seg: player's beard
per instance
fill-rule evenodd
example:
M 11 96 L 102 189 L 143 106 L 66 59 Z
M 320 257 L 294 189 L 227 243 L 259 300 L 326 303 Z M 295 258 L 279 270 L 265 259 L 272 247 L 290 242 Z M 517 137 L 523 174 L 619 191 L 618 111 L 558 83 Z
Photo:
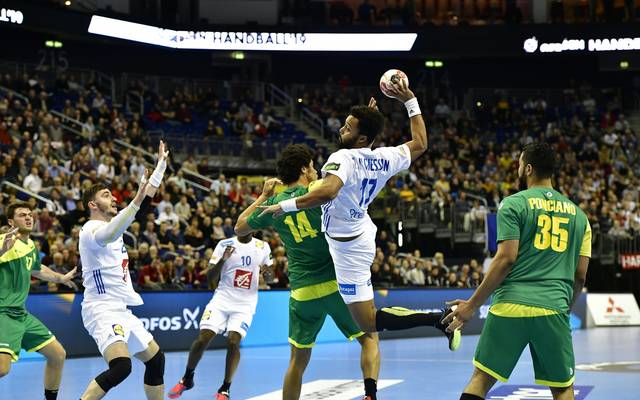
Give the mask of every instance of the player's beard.
M 527 190 L 528 188 L 526 175 L 524 175 L 518 177 L 518 186 L 519 184 L 518 190 L 520 191 Z
M 339 135 L 338 142 L 338 147 L 341 149 L 350 149 L 354 146 L 358 139 L 358 136 L 347 138 L 343 135 Z

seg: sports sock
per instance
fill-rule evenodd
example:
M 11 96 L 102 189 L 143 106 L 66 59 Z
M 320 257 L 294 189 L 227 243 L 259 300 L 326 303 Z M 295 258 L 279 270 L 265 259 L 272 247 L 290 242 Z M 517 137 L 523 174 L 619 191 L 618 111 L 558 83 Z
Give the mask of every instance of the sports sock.
M 476 395 L 465 393 L 463 393 L 460 398 L 459 400 L 484 400 L 483 398 Z
M 186 384 L 184 385 L 189 386 L 194 383 L 193 382 L 194 375 L 195 369 L 192 369 L 187 367 L 185 371 L 185 373 L 182 379 L 183 379 L 183 384 Z
M 376 400 L 377 386 L 377 381 L 371 378 L 367 378 L 364 380 L 365 392 L 365 396 L 370 396 L 372 400 Z
M 422 326 L 435 326 L 441 318 L 443 314 L 442 312 L 428 313 L 420 312 L 400 307 L 380 308 L 376 313 L 376 331 L 393 330 L 402 330 Z
M 231 382 L 228 382 L 224 381 L 222 385 L 218 390 L 218 393 L 225 392 L 229 392 L 231 384 Z
M 51 390 L 45 389 L 44 393 L 45 395 L 45 400 L 57 400 L 58 390 Z

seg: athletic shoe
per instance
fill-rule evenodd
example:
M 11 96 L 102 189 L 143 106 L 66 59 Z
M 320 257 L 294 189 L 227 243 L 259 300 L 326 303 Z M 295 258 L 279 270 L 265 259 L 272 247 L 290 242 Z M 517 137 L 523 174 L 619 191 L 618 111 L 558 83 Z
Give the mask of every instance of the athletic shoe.
M 217 392 L 215 396 L 215 399 L 218 400 L 229 400 L 230 398 L 229 393 L 225 391 L 221 392 Z
M 184 391 L 189 390 L 195 385 L 192 383 L 188 386 L 183 383 L 183 379 L 182 378 L 178 384 L 177 384 L 169 391 L 168 396 L 171 399 L 175 399 L 180 398 Z
M 435 328 L 439 329 L 444 333 L 448 340 L 448 346 L 451 351 L 456 351 L 460 347 L 461 341 L 461 333 L 459 329 L 457 329 L 453 332 L 447 332 L 446 330 L 447 326 L 442 323 L 443 319 L 453 311 L 452 307 L 447 307 L 443 310 L 443 314 L 441 318 L 435 326 Z M 453 306 L 454 307 L 458 306 Z

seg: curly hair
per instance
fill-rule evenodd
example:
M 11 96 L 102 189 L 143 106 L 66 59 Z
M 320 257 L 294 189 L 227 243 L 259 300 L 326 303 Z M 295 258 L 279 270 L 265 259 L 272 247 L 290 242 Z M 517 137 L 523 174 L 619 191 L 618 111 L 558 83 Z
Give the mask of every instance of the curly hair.
M 384 130 L 385 119 L 382 113 L 367 106 L 360 105 L 358 106 L 353 106 L 350 111 L 350 115 L 358 119 L 358 126 L 359 134 L 367 137 L 369 142 L 370 143 L 374 141 Z
M 302 168 L 308 167 L 314 155 L 310 148 L 306 145 L 302 144 L 291 144 L 284 149 L 277 161 L 277 172 L 284 185 L 288 185 L 297 181 L 302 173 Z

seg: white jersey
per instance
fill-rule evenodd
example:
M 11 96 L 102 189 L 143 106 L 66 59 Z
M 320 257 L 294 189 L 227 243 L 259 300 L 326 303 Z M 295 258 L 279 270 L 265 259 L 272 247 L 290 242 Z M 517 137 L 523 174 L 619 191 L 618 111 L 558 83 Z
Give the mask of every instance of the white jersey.
M 372 223 L 367 211 L 369 205 L 384 187 L 389 179 L 402 170 L 408 169 L 411 163 L 411 155 L 408 146 L 404 144 L 396 147 L 383 147 L 373 150 L 369 148 L 351 149 L 343 149 L 336 152 L 331 155 L 322 169 L 323 178 L 328 173 L 335 175 L 340 178 L 344 185 L 339 192 L 336 198 L 322 206 L 322 231 L 334 238 L 358 236 Z
M 108 223 L 104 221 L 90 220 L 83 225 L 79 235 L 79 249 L 82 268 L 83 284 L 85 289 L 83 302 L 105 301 L 122 303 L 133 306 L 144 304 L 139 294 L 134 291 L 131 280 L 128 267 L 128 254 L 121 235 L 117 240 L 104 246 L 99 245 L 95 238 L 95 231 Z
M 210 260 L 210 264 L 218 264 L 228 246 L 232 246 L 236 249 L 222 267 L 219 283 L 213 297 L 212 302 L 226 305 L 237 309 L 246 308 L 254 313 L 257 305 L 260 270 L 261 265 L 271 266 L 273 263 L 269 244 L 261 240 L 254 238 L 248 243 L 240 243 L 236 237 L 220 241 L 217 245 Z

